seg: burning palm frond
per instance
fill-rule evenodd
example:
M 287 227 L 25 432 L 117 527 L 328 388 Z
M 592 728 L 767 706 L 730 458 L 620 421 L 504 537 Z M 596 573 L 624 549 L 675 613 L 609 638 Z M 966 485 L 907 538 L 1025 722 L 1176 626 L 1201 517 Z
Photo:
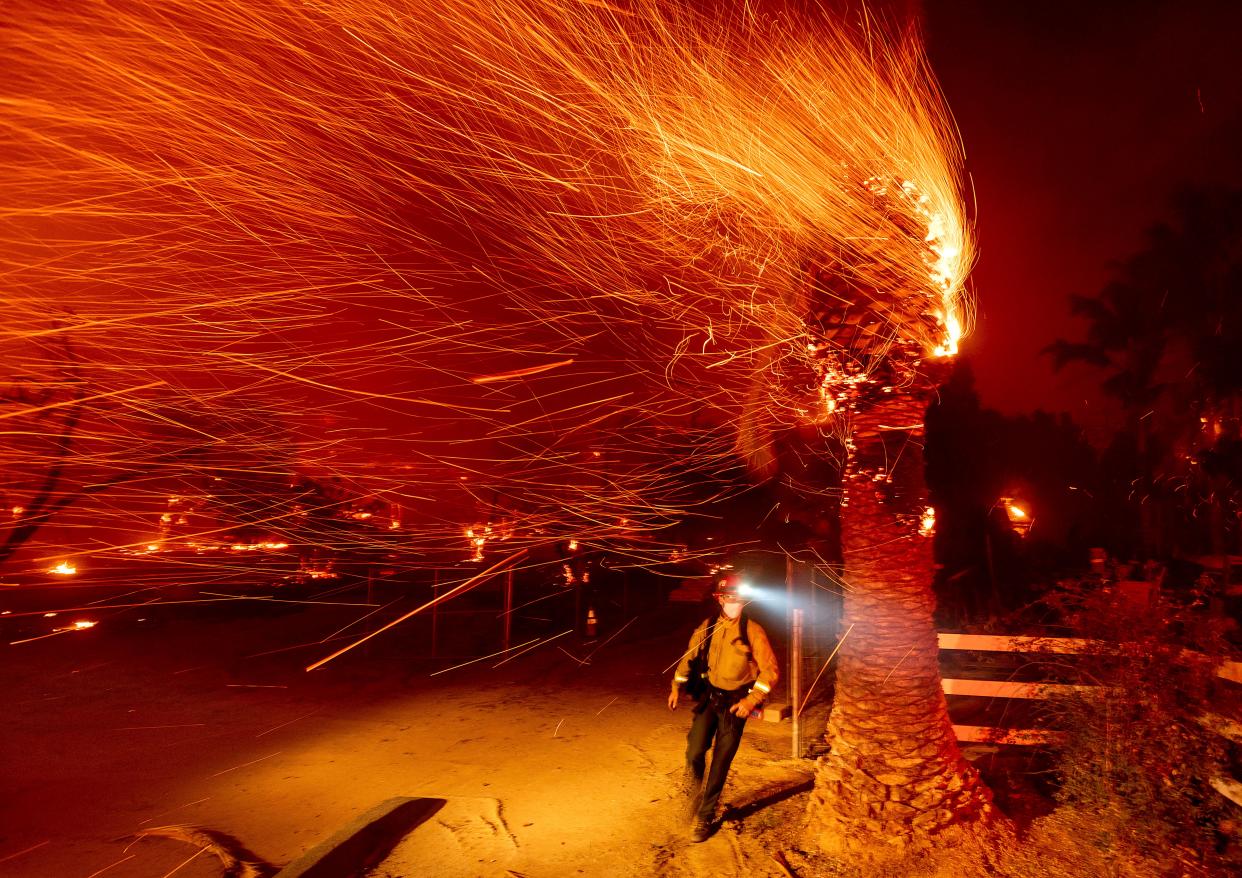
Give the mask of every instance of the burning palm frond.
M 138 839 L 155 837 L 172 839 L 194 845 L 216 857 L 222 865 L 224 878 L 271 878 L 278 870 L 248 850 L 242 842 L 232 836 L 220 831 L 187 824 L 177 824 L 141 830 L 133 836 Z

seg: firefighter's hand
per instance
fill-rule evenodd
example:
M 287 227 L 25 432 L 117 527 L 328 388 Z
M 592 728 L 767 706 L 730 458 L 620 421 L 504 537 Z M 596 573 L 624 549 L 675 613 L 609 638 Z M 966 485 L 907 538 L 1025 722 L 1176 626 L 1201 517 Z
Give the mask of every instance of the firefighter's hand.
M 751 698 L 747 697 L 740 701 L 731 708 L 731 712 L 736 716 L 740 718 L 747 718 L 757 705 Z
M 673 688 L 670 693 L 668 700 L 668 706 L 670 710 L 676 710 L 679 702 L 679 688 Z

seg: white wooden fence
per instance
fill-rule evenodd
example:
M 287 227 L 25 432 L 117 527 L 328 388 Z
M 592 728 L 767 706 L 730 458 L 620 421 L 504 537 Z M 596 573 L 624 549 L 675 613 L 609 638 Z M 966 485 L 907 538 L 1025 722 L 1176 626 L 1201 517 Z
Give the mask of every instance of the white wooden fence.
M 1098 648 L 1101 642 L 1083 639 L 1022 636 L 939 633 L 939 649 L 987 652 L 1081 654 Z M 1016 682 L 980 679 L 942 678 L 943 691 L 946 695 L 975 696 L 1026 699 L 1046 699 L 1056 695 L 1095 688 L 1091 686 L 1035 682 Z M 1053 743 L 1061 737 L 1055 731 L 955 724 L 953 728 L 959 741 L 1020 745 L 1033 745 Z M 1200 720 L 1206 727 L 1231 740 L 1242 743 L 1242 724 L 1231 719 L 1208 713 Z M 1242 783 L 1229 778 L 1215 778 L 1211 782 L 1218 792 L 1242 806 Z M 1217 676 L 1242 685 L 1242 661 L 1225 661 L 1217 671 Z

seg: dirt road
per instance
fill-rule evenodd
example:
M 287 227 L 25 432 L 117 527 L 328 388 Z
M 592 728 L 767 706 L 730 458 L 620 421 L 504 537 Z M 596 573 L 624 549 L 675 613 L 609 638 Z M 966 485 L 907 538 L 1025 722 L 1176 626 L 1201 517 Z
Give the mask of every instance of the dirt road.
M 394 796 L 450 797 L 450 806 L 374 874 L 504 875 L 509 868 L 525 876 L 632 876 L 684 870 L 729 874 L 728 832 L 691 851 L 685 840 L 674 791 L 689 713 L 666 708 L 667 666 L 676 659 L 689 628 L 666 616 L 654 621 L 661 633 L 643 637 L 645 621 L 582 664 L 594 647 L 561 640 L 494 668 L 499 658 L 431 677 L 449 662 L 412 659 L 400 631 L 308 675 L 302 668 L 329 647 L 284 648 L 316 641 L 340 626 L 340 615 L 308 610 L 227 618 L 179 618 L 150 629 L 91 630 L 6 649 L 2 681 L 7 694 L 0 795 L 0 876 L 63 878 L 157 878 L 175 869 L 178 878 L 220 875 L 218 862 L 181 841 L 132 838 L 144 828 L 189 822 L 233 834 L 267 862 L 283 866 L 371 805 Z M 788 752 L 788 726 L 751 721 L 736 766 L 741 785 L 726 788 L 724 802 L 740 803 L 765 784 L 778 786 L 800 769 L 783 761 Z

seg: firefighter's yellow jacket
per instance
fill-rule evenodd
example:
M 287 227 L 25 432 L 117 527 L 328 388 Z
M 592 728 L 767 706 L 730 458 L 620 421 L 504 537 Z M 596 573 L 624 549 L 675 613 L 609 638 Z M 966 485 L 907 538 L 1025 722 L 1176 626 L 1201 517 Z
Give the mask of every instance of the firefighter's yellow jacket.
M 758 705 L 774 688 L 779 678 L 778 663 L 765 629 L 752 618 L 748 618 L 747 629 L 749 649 L 742 643 L 740 635 L 740 618 L 731 620 L 721 613 L 713 620 L 706 620 L 697 627 L 690 638 L 689 647 L 683 656 L 676 670 L 673 682 L 675 688 L 687 683 L 691 660 L 698 652 L 705 637 L 710 637 L 707 654 L 708 666 L 708 681 L 712 686 L 725 690 L 735 690 L 753 683 L 749 698 Z

